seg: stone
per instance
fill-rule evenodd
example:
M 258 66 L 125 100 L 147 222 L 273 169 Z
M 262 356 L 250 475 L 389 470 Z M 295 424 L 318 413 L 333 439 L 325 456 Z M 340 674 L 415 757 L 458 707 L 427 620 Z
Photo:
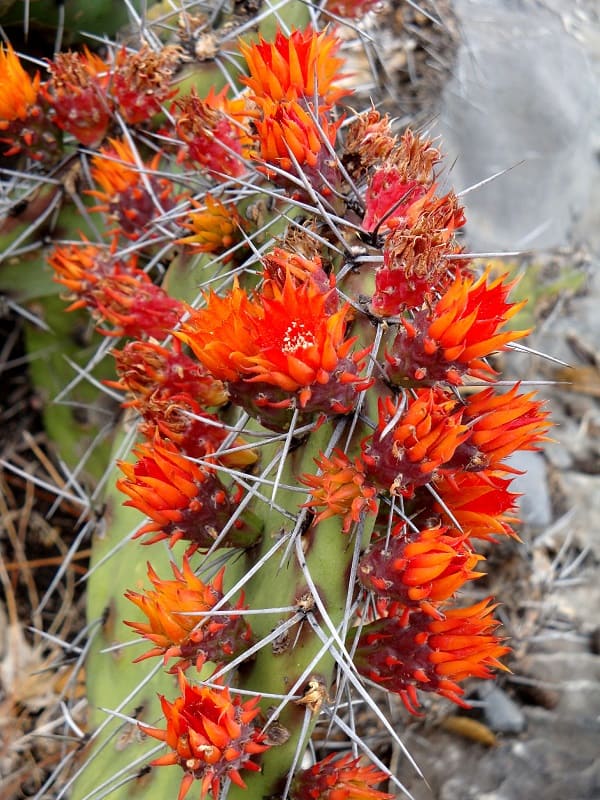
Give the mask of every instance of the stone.
M 550 525 L 553 517 L 551 500 L 549 490 L 546 463 L 543 454 L 533 451 L 518 451 L 506 460 L 509 466 L 523 472 L 522 474 L 515 475 L 510 490 L 523 494 L 519 499 L 519 516 L 523 524 L 533 528 L 543 528 Z
M 507 734 L 517 734 L 526 729 L 526 719 L 521 708 L 505 691 L 496 684 L 489 682 L 484 682 L 478 689 L 479 696 L 483 702 L 482 710 L 485 722 L 493 732 Z
M 463 43 L 459 51 L 455 75 L 444 91 L 439 128 L 449 160 L 457 159 L 452 175 L 453 186 L 463 190 L 505 169 L 510 171 L 466 196 L 469 247 L 476 249 L 500 249 L 537 248 L 565 245 L 574 222 L 588 204 L 592 188 L 593 130 L 594 112 L 598 105 L 595 80 L 584 45 L 568 33 L 559 16 L 539 3 L 510 0 L 455 0 L 455 9 L 460 18 Z
M 581 549 L 588 547 L 596 562 L 600 562 L 600 526 L 598 522 L 600 518 L 600 475 L 591 475 L 571 471 L 560 474 L 560 488 L 569 507 L 576 509 L 572 523 L 573 543 Z

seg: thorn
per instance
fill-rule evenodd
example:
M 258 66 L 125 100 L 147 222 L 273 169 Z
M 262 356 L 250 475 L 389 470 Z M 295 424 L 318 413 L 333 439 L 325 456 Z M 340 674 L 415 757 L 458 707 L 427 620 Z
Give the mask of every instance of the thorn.
M 457 198 L 461 198 L 473 191 L 485 185 L 509 172 L 525 163 L 525 159 L 524 159 L 517 162 L 511 166 L 497 172 L 485 179 L 476 183 L 461 191 L 456 193 Z

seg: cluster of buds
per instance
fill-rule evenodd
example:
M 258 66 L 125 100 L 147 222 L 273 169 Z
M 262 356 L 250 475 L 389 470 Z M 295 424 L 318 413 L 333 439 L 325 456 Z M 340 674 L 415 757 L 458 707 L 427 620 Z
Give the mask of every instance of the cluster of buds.
M 156 54 L 146 46 L 131 54 L 122 47 L 109 64 L 91 51 L 59 53 L 48 64 L 49 78 L 42 82 L 39 71 L 31 78 L 21 64 L 12 47 L 8 46 L 0 51 L 0 73 L 7 88 L 0 107 L 0 130 L 5 131 L 4 139 L 10 146 L 7 154 L 24 153 L 36 161 L 48 161 L 56 157 L 60 147 L 60 132 L 65 131 L 86 147 L 97 147 L 115 125 L 117 114 L 130 126 L 148 122 L 177 91 L 170 86 L 170 78 L 179 60 L 178 48 L 166 47 Z
M 180 92 L 170 81 L 181 53 L 177 47 L 115 52 L 106 62 L 90 52 L 58 54 L 48 66 L 49 79 L 28 78 L 11 48 L 0 53 L 0 72 L 16 86 L 0 102 L 0 131 L 11 152 L 39 160 L 40 130 L 63 149 L 72 140 L 92 150 L 85 193 L 97 203 L 86 210 L 105 232 L 101 240 L 59 243 L 48 256 L 57 282 L 67 290 L 71 309 L 87 309 L 104 334 L 129 340 L 113 351 L 117 372 L 109 386 L 125 394 L 123 405 L 137 416 L 139 438 L 116 486 L 146 518 L 134 533 L 148 545 L 166 541 L 174 561 L 169 581 L 148 565 L 150 589 L 125 593 L 144 619 L 125 623 L 153 646 L 135 661 L 156 657 L 179 676 L 179 697 L 161 700 L 164 727 L 140 723 L 143 732 L 165 743 L 168 752 L 151 762 L 156 766 L 177 765 L 183 772 L 179 799 L 197 782 L 201 797 L 225 798 L 248 785 L 248 796 L 289 796 L 294 800 L 344 800 L 394 797 L 374 787 L 389 775 L 353 756 L 327 757 L 292 776 L 311 727 L 327 704 L 328 690 L 348 672 L 348 652 L 361 679 L 337 688 L 367 698 L 369 681 L 399 696 L 410 713 L 417 713 L 425 691 L 464 705 L 464 680 L 493 677 L 508 649 L 497 632 L 492 599 L 457 607 L 460 590 L 483 575 L 478 543 L 517 535 L 510 455 L 539 446 L 550 425 L 542 403 L 518 385 L 501 392 L 490 357 L 527 332 L 507 329 L 522 304 L 510 301 L 511 280 L 477 272 L 459 242 L 465 214 L 454 192 L 439 192 L 441 153 L 434 143 L 409 131 L 399 137 L 375 108 L 346 120 L 341 41 L 332 29 L 282 30 L 271 40 L 239 41 L 232 86 Z M 373 3 L 332 3 L 335 15 L 361 16 Z M 256 695 L 283 698 L 279 720 Z M 265 232 L 275 220 L 278 238 L 264 241 Z M 179 541 L 187 548 L 178 567 Z M 255 612 L 251 628 L 243 612 Z M 286 557 L 276 552 L 287 541 Z

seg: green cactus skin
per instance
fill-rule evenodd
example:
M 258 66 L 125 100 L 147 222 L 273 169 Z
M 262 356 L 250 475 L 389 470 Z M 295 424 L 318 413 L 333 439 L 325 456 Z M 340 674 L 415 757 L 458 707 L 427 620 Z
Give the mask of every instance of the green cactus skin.
M 99 396 L 97 387 L 85 379 L 77 382 L 63 400 L 57 400 L 62 392 L 77 376 L 76 365 L 83 371 L 104 339 L 90 329 L 87 315 L 80 313 L 68 315 L 64 313 L 64 302 L 55 296 L 48 296 L 30 305 L 49 328 L 49 332 L 28 322 L 25 327 L 25 345 L 30 358 L 29 373 L 37 394 L 43 405 L 43 420 L 47 435 L 55 447 L 60 458 L 72 470 L 77 469 L 79 479 L 92 486 L 105 472 L 110 459 L 117 404 L 105 395 Z M 109 359 L 104 359 L 90 374 L 95 381 L 112 378 L 115 370 Z M 82 338 L 89 340 L 82 346 Z
M 47 434 L 58 456 L 71 470 L 83 465 L 78 478 L 93 484 L 103 474 L 109 463 L 116 405 L 105 396 L 100 399 L 97 387 L 85 379 L 77 381 L 62 403 L 55 400 L 77 376 L 77 366 L 83 371 L 103 341 L 103 337 L 94 332 L 88 314 L 81 312 L 66 314 L 64 301 L 59 297 L 61 287 L 52 280 L 52 272 L 46 262 L 47 251 L 46 236 L 61 238 L 77 238 L 82 226 L 82 216 L 74 204 L 65 201 L 62 188 L 52 185 L 43 185 L 33 192 L 25 208 L 19 213 L 5 218 L 0 227 L 0 289 L 41 322 L 36 324 L 27 320 L 24 325 L 26 350 L 30 358 L 29 374 L 37 395 L 43 403 L 43 419 Z M 115 377 L 111 359 L 105 359 L 91 371 L 92 380 L 98 381 Z M 26 252 L 15 256 L 11 256 L 12 248 L 28 248 Z M 46 215 L 55 205 L 57 209 Z
M 138 543 L 127 541 L 129 534 L 139 523 L 139 513 L 122 505 L 122 496 L 114 486 L 118 475 L 115 469 L 108 483 L 104 521 L 92 540 L 93 557 L 87 584 L 87 620 L 93 629 L 90 633 L 91 646 L 86 662 L 86 678 L 89 707 L 88 725 L 93 739 L 81 754 L 81 773 L 72 790 L 72 797 L 101 797 L 115 786 L 120 772 L 131 779 L 110 796 L 146 799 L 175 796 L 177 783 L 167 770 L 144 771 L 150 750 L 156 750 L 155 741 L 141 736 L 136 728 L 102 710 L 120 708 L 122 714 L 150 723 L 161 717 L 157 691 L 169 695 L 177 688 L 174 676 L 165 674 L 160 663 L 131 664 L 141 648 L 126 648 L 105 653 L 104 649 L 131 641 L 131 631 L 123 623 L 123 619 L 137 619 L 137 610 L 124 596 L 124 587 L 136 588 L 147 584 L 145 551 Z M 169 555 L 163 547 L 151 555 L 153 565 L 160 572 L 168 572 Z M 143 685 L 143 677 L 156 671 L 155 678 Z M 130 694 L 131 700 L 121 708 L 120 702 Z M 132 770 L 131 766 L 134 762 L 140 765 Z
M 83 41 L 89 41 L 83 33 L 89 33 L 101 36 L 115 36 L 122 27 L 130 22 L 130 16 L 125 4 L 110 2 L 112 1 L 87 3 L 76 0 L 65 0 L 61 3 L 51 0 L 29 0 L 28 19 L 25 19 L 24 3 L 5 3 L 0 9 L 0 23 L 7 28 L 28 28 L 39 37 L 47 32 L 49 42 L 61 24 L 60 5 L 64 8 L 64 42 L 67 46 Z M 140 14 L 144 4 L 139 0 L 132 0 L 131 7 Z

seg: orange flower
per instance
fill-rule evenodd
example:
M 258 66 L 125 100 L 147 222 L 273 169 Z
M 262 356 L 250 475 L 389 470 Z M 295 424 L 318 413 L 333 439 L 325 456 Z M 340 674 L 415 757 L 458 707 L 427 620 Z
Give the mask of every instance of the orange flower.
M 147 618 L 148 622 L 124 622 L 155 645 L 152 649 L 135 659 L 135 663 L 153 656 L 163 656 L 165 666 L 170 658 L 181 659 L 168 670 L 172 673 L 188 668 L 193 662 L 199 671 L 206 660 L 218 663 L 230 661 L 247 646 L 252 637 L 250 628 L 239 613 L 229 616 L 223 614 L 201 617 L 198 613 L 210 611 L 223 597 L 222 590 L 224 567 L 209 585 L 204 583 L 192 572 L 188 559 L 184 557 L 182 571 L 172 564 L 175 580 L 161 580 L 148 563 L 148 576 L 154 587 L 154 591 L 137 592 L 129 591 L 124 596 L 136 605 Z M 243 609 L 243 597 L 234 608 L 228 603 L 219 605 L 222 612 Z
M 543 402 L 534 400 L 535 392 L 520 395 L 518 382 L 507 393 L 499 394 L 491 388 L 466 397 L 464 421 L 469 423 L 470 437 L 456 453 L 452 464 L 469 471 L 501 469 L 506 472 L 519 472 L 502 462 L 516 450 L 537 450 L 540 442 L 548 438 L 544 435 L 550 427 L 549 412 L 542 410 Z
M 489 273 L 488 269 L 478 280 L 473 276 L 457 276 L 450 287 L 433 308 L 416 312 L 411 320 L 402 318 L 402 326 L 392 346 L 391 353 L 386 353 L 386 376 L 393 384 L 447 381 L 451 384 L 460 385 L 464 374 L 488 380 L 496 373 L 483 359 L 498 350 L 504 349 L 509 342 L 527 335 L 529 331 L 500 331 L 525 303 L 509 303 L 506 298 L 515 282 L 503 283 L 505 276 L 488 283 Z
M 327 297 L 323 312 L 328 315 L 337 312 L 340 306 L 338 294 L 335 290 L 335 276 L 332 271 L 329 275 L 324 270 L 321 257 L 316 253 L 309 257 L 282 247 L 275 247 L 272 251 L 264 255 L 262 259 L 264 269 L 261 296 L 265 298 L 272 298 L 283 290 L 286 280 L 292 279 L 297 287 L 309 281 Z M 301 234 L 296 237 L 292 237 L 293 245 L 302 247 L 303 243 Z
M 243 231 L 247 228 L 247 224 L 237 211 L 234 205 L 226 205 L 209 193 L 204 195 L 204 206 L 197 202 L 192 200 L 195 210 L 190 213 L 188 222 L 182 223 L 182 227 L 189 230 L 192 234 L 176 240 L 176 244 L 184 244 L 196 252 L 205 252 L 217 254 L 225 253 L 243 239 Z M 222 263 L 227 263 L 232 257 L 232 253 L 223 256 Z
M 467 540 L 467 535 L 451 531 L 448 527 L 439 525 L 416 531 L 401 523 L 394 527 L 388 543 L 385 537 L 376 540 L 361 558 L 357 575 L 365 588 L 408 606 L 417 606 L 426 613 L 437 618 L 443 618 L 433 605 L 447 600 L 466 582 L 480 577 L 483 573 L 473 571 L 474 566 L 484 557 L 473 552 Z
M 157 153 L 149 163 L 140 165 L 127 141 L 116 139 L 109 139 L 109 145 L 101 148 L 99 153 L 91 159 L 91 176 L 101 188 L 97 190 L 89 190 L 85 192 L 99 200 L 101 204 L 89 210 L 106 212 L 118 225 L 112 233 L 119 233 L 132 240 L 139 238 L 155 219 L 173 207 L 175 200 L 172 196 L 172 181 L 151 174 L 159 167 L 161 154 Z M 141 176 L 142 169 L 145 174 L 145 182 Z
M 135 125 L 145 122 L 161 110 L 161 105 L 177 93 L 177 88 L 171 88 L 171 78 L 181 54 L 179 48 L 174 46 L 163 47 L 156 54 L 145 44 L 139 51 L 134 53 L 129 52 L 123 47 L 116 55 L 110 86 L 112 96 L 126 124 Z
M 311 101 L 317 96 L 320 106 L 331 106 L 350 91 L 335 84 L 344 77 L 339 71 L 345 60 L 336 56 L 342 42 L 329 30 L 317 32 L 308 27 L 305 31 L 295 30 L 288 37 L 279 29 L 272 44 L 260 37 L 257 43 L 251 44 L 240 40 L 239 48 L 246 61 L 250 75 L 242 79 L 252 92 L 252 99 L 261 104 L 263 100 L 277 102 L 306 98 Z
M 265 736 L 252 723 L 259 712 L 257 697 L 242 703 L 238 695 L 232 698 L 227 687 L 211 688 L 204 686 L 193 686 L 186 681 L 184 674 L 179 672 L 180 696 L 171 702 L 160 696 L 162 708 L 166 721 L 166 730 L 140 725 L 143 732 L 166 743 L 171 752 L 154 760 L 152 766 L 180 765 L 184 772 L 177 800 L 183 800 L 195 780 L 200 781 L 201 800 L 210 792 L 214 800 L 218 800 L 221 781 L 227 778 L 240 787 L 246 788 L 240 773 L 243 769 L 257 771 L 261 768 L 251 759 L 269 748 L 264 742 Z
M 43 88 L 43 94 L 53 111 L 53 120 L 57 126 L 71 134 L 81 143 L 88 147 L 97 147 L 105 136 L 112 118 L 112 105 L 108 97 L 109 67 L 100 58 L 85 48 L 83 53 L 66 52 L 57 54 L 53 60 L 49 62 L 50 80 Z
M 18 120 L 23 121 L 27 120 L 38 101 L 38 95 L 40 84 L 40 75 L 37 71 L 33 80 L 24 69 L 10 43 L 5 48 L 0 46 L 0 81 L 2 88 L 0 95 L 0 130 L 6 130 L 9 123 Z
M 456 399 L 439 389 L 423 389 L 416 392 L 416 397 L 407 397 L 405 407 L 393 428 L 381 437 L 399 411 L 390 396 L 379 400 L 379 421 L 376 431 L 362 442 L 363 455 L 367 477 L 378 485 L 396 495 L 411 497 L 415 489 L 433 479 L 444 465 L 452 459 L 456 450 L 469 436 L 468 427 L 462 423 L 462 410 L 457 407 Z
M 156 339 L 162 339 L 169 335 L 178 324 L 183 312 L 183 306 L 179 301 L 169 296 L 161 287 L 154 285 L 146 273 L 141 270 L 136 270 L 129 273 L 115 273 L 107 276 L 95 284 L 91 291 L 91 300 L 87 304 L 95 317 L 115 327 L 111 330 L 99 328 L 100 332 L 108 336 L 138 338 L 152 337 Z
M 116 256 L 116 241 L 108 251 L 104 246 L 90 244 L 84 236 L 81 245 L 72 244 L 54 247 L 47 261 L 54 271 L 54 281 L 63 285 L 69 290 L 70 296 L 74 301 L 67 310 L 71 310 L 88 305 L 92 307 L 96 304 L 93 299 L 92 290 L 98 283 L 109 276 L 135 274 L 137 270 L 137 257 L 134 253 L 126 262 Z
M 230 392 L 251 383 L 280 390 L 279 400 L 290 406 L 291 394 L 298 393 L 298 405 L 308 411 L 322 411 L 326 413 L 347 413 L 352 406 L 356 388 L 363 388 L 364 384 L 357 374 L 357 363 L 364 354 L 349 355 L 355 339 L 344 339 L 349 310 L 348 304 L 330 315 L 324 311 L 329 297 L 309 279 L 298 287 L 289 272 L 282 288 L 271 283 L 269 297 L 258 295 L 252 299 L 236 284 L 228 295 L 220 297 L 212 293 L 208 296 L 206 308 L 196 311 L 190 310 L 190 317 L 176 335 L 190 346 L 196 356 L 214 376 L 229 383 Z M 255 402 L 258 393 L 254 387 L 246 386 Z
M 229 87 L 225 87 L 222 91 L 215 94 L 212 88 L 205 99 L 201 100 L 194 89 L 189 95 L 175 101 L 176 127 L 177 133 L 186 146 L 180 153 L 179 160 L 187 160 L 198 163 L 207 169 L 209 176 L 219 181 L 242 175 L 247 169 L 244 160 L 247 156 L 247 147 L 250 141 L 245 126 L 246 116 L 245 99 L 229 100 L 226 96 Z
M 56 131 L 49 123 L 44 105 L 40 101 L 40 76 L 38 71 L 32 79 L 22 66 L 12 46 L 8 43 L 5 49 L 0 45 L 0 85 L 2 89 L 0 96 L 0 134 L 0 141 L 10 145 L 3 155 L 10 156 L 22 153 L 36 161 L 49 161 L 58 156 L 59 146 L 56 135 Z
M 509 491 L 511 480 L 483 470 L 478 472 L 449 472 L 443 475 L 436 481 L 435 489 L 442 502 L 436 502 L 434 508 L 441 518 L 448 517 L 448 510 L 470 539 L 482 539 L 494 541 L 495 535 L 506 535 L 519 540 L 512 526 L 520 521 L 515 514 L 519 494 Z M 432 500 L 430 495 L 426 501 Z
M 376 489 L 366 482 L 363 465 L 358 457 L 352 463 L 342 451 L 336 450 L 331 458 L 322 455 L 314 461 L 322 474 L 318 475 L 303 474 L 299 481 L 309 487 L 313 498 L 303 506 L 311 508 L 325 507 L 314 518 L 313 525 L 333 516 L 342 516 L 342 531 L 347 534 L 353 523 L 358 523 L 364 513 L 377 514 Z
M 259 149 L 255 157 L 267 165 L 262 169 L 274 183 L 283 179 L 275 172 L 267 168 L 269 164 L 295 175 L 297 170 L 290 155 L 292 153 L 304 175 L 315 189 L 326 195 L 331 192 L 327 184 L 335 186 L 340 180 L 336 162 L 331 158 L 330 151 L 324 146 L 324 139 L 334 146 L 340 121 L 330 121 L 323 113 L 319 117 L 319 126 L 309 111 L 296 100 L 282 101 L 278 103 L 265 100 L 263 104 L 263 117 L 254 121 Z M 300 191 L 296 184 L 292 184 L 296 191 Z
M 381 618 L 363 626 L 353 660 L 360 674 L 399 695 L 409 712 L 416 713 L 419 703 L 416 689 L 441 695 L 464 707 L 469 707 L 462 698 L 464 691 L 458 683 L 470 677 L 488 679 L 493 677 L 492 669 L 507 669 L 497 660 L 510 651 L 493 632 L 499 623 L 490 616 L 497 605 L 490 605 L 490 597 L 472 606 L 445 610 L 443 619 L 435 619 L 421 611 L 410 611 L 396 603 L 381 600 L 377 605 Z
M 379 770 L 374 765 L 360 766 L 360 759 L 348 754 L 341 756 L 332 753 L 309 768 L 299 772 L 292 783 L 291 792 L 291 800 L 393 800 L 394 795 L 372 788 L 387 778 L 387 774 Z
M 233 513 L 236 503 L 214 472 L 199 466 L 179 453 L 175 444 L 156 435 L 152 444 L 139 444 L 133 451 L 138 459 L 137 463 L 117 462 L 125 477 L 117 481 L 117 488 L 131 498 L 123 504 L 136 508 L 151 519 L 136 533 L 135 538 L 151 533 L 155 534 L 144 544 L 151 544 L 166 538 L 170 547 L 183 538 L 193 543 L 191 549 L 210 548 Z M 258 537 L 239 519 L 224 541 L 223 546 L 244 546 Z
M 196 356 L 215 378 L 228 382 L 236 381 L 240 378 L 239 365 L 246 354 L 255 355 L 259 350 L 258 346 L 251 336 L 255 320 L 261 313 L 260 304 L 252 301 L 245 290 L 236 282 L 233 288 L 228 294 L 221 296 L 211 292 L 206 298 L 206 308 L 189 311 L 189 317 L 182 325 L 175 335 L 190 347 Z
M 155 342 L 132 341 L 126 344 L 123 350 L 113 352 L 120 382 L 111 384 L 117 388 L 131 393 L 134 399 L 126 405 L 136 407 L 143 415 L 146 404 L 151 401 L 157 402 L 157 395 L 166 402 L 172 402 L 173 397 L 184 393 L 188 394 L 201 404 L 209 406 L 221 406 L 227 402 L 227 394 L 222 383 L 211 376 L 193 359 L 182 351 L 181 343 L 175 339 L 168 347 L 164 347 Z

